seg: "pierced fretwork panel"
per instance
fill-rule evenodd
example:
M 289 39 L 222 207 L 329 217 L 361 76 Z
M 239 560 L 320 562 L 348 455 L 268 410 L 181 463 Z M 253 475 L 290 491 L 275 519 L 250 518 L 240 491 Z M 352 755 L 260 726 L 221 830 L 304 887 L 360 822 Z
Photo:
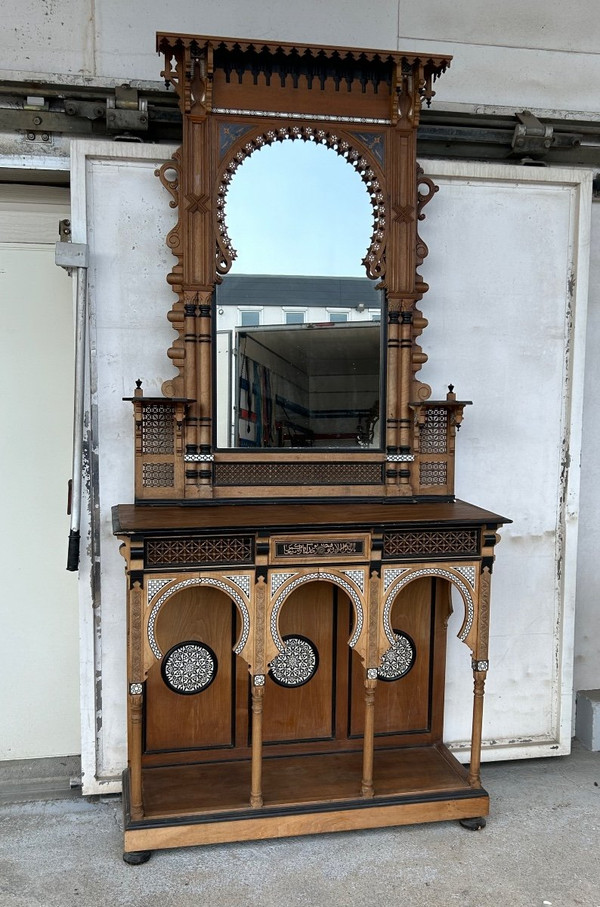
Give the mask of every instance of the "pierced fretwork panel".
M 142 454 L 174 455 L 174 419 L 175 407 L 171 404 L 161 404 L 148 404 L 143 407 L 142 416 L 141 432 Z
M 427 556 L 459 557 L 476 556 L 479 552 L 479 534 L 477 529 L 439 529 L 435 530 L 400 530 L 396 532 L 385 533 L 383 541 L 383 559 L 393 559 L 409 557 L 416 558 Z
M 146 565 L 150 567 L 163 567 L 208 564 L 240 563 L 249 564 L 253 562 L 254 551 L 253 538 L 249 536 L 232 537 L 224 536 L 200 538 L 153 539 L 146 541 L 145 557 Z
M 255 486 L 268 485 L 322 485 L 355 484 L 377 485 L 383 482 L 382 465 L 377 463 L 326 463 L 244 463 L 243 462 L 215 464 L 215 485 L 251 485 Z
M 142 463 L 142 483 L 144 487 L 168 488 L 175 486 L 175 467 L 173 463 Z
M 448 470 L 446 461 L 440 461 L 438 462 L 422 462 L 420 465 L 420 486 L 446 486 L 448 478 Z
M 425 424 L 420 428 L 420 452 L 426 454 L 447 453 L 448 410 L 445 408 L 432 407 L 427 410 L 427 416 Z M 430 484 L 445 484 L 443 483 L 427 483 Z

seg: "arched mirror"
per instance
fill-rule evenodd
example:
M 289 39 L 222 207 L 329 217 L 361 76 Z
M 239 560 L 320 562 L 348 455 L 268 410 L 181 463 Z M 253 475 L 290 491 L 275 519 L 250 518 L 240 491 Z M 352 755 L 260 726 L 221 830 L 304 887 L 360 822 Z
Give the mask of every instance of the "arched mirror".
M 375 449 L 381 447 L 380 414 L 382 393 L 381 344 L 383 292 L 366 274 L 364 261 L 372 241 L 374 215 L 371 196 L 360 173 L 338 151 L 310 139 L 269 143 L 248 156 L 232 177 L 225 194 L 224 223 L 227 237 L 236 251 L 233 264 L 216 290 L 216 431 L 218 448 Z

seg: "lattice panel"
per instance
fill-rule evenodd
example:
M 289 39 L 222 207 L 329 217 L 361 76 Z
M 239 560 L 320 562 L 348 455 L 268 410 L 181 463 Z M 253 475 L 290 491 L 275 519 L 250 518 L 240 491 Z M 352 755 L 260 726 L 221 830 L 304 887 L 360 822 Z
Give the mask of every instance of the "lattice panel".
M 271 464 L 257 463 L 237 463 L 215 463 L 215 484 L 223 486 L 302 485 L 336 485 L 340 484 L 371 485 L 383 484 L 383 469 L 380 463 L 275 463 Z
M 463 557 L 479 555 L 479 532 L 475 529 L 447 530 L 402 530 L 397 532 L 384 534 L 383 545 L 383 558 L 390 559 L 409 557 L 419 558 L 425 556 L 459 556 Z
M 174 487 L 175 468 L 173 463 L 144 463 L 142 466 L 142 483 L 144 487 Z
M 174 419 L 175 407 L 171 404 L 161 404 L 148 404 L 143 407 L 141 431 L 142 454 L 167 455 L 174 453 Z
M 238 563 L 249 564 L 253 563 L 253 538 L 249 536 L 241 537 L 223 537 L 215 537 L 184 539 L 154 539 L 146 541 L 145 562 L 148 567 L 161 567 L 209 564 Z
M 443 453 L 447 453 L 447 441 L 448 413 L 447 409 L 439 407 L 433 407 L 427 410 L 426 423 L 420 428 L 420 452 L 428 454 Z
M 445 486 L 447 483 L 447 464 L 444 460 L 437 462 L 426 462 L 420 464 L 420 486 Z

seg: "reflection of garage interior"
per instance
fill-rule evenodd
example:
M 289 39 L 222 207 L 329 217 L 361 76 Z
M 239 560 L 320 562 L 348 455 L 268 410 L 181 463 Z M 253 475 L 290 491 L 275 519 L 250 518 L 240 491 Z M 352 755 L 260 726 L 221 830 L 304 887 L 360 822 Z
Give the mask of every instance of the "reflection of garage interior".
M 303 324 L 240 329 L 237 333 L 236 347 L 238 371 L 238 410 L 236 446 L 276 447 L 357 446 L 359 436 L 367 447 L 366 425 L 378 417 L 379 387 L 380 324 L 364 323 Z

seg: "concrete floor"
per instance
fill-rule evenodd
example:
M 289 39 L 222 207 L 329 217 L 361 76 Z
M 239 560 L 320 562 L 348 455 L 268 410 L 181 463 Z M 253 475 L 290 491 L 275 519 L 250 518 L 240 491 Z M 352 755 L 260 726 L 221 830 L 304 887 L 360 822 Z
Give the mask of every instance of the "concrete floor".
M 576 744 L 571 756 L 541 760 L 483 765 L 483 782 L 490 794 L 493 808 L 485 831 L 467 832 L 455 822 L 155 852 L 148 863 L 134 868 L 122 862 L 122 821 L 119 797 L 93 802 L 81 799 L 42 800 L 0 805 L 0 907 L 145 907 L 150 904 L 163 907 L 364 907 L 395 905 L 406 907 L 600 907 L 600 756 Z

